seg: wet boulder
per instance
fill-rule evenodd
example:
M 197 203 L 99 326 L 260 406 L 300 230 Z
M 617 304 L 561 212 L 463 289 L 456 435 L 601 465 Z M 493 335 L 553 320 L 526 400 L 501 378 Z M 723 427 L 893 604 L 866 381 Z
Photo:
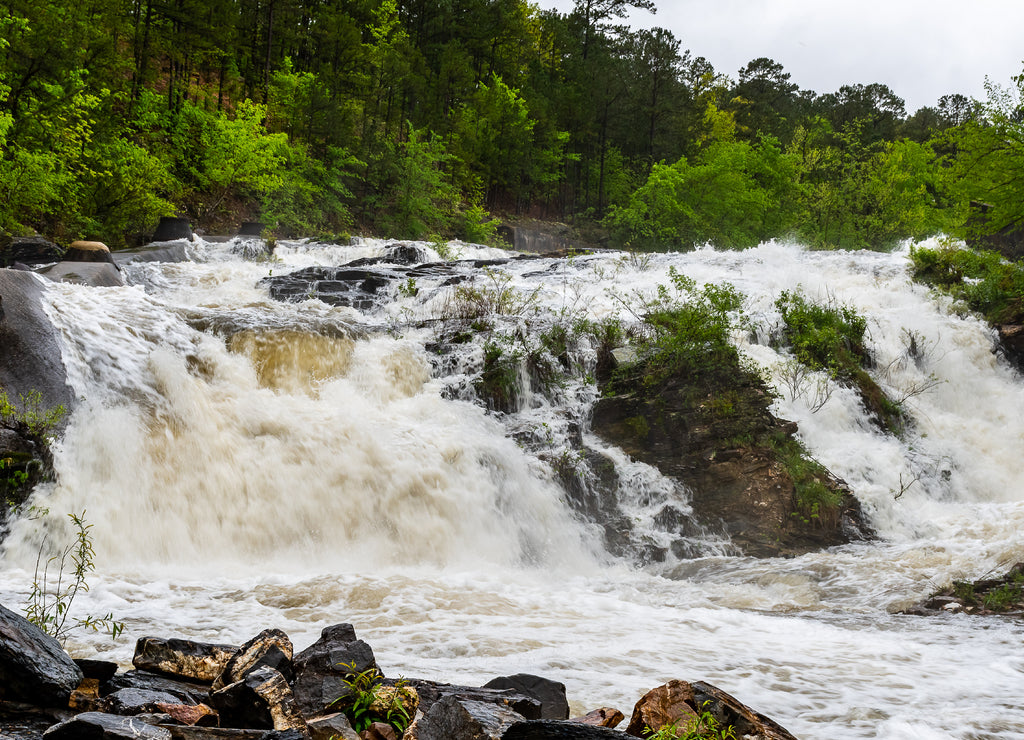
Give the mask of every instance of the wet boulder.
M 285 633 L 276 629 L 269 629 L 263 631 L 243 645 L 231 658 L 213 684 L 215 690 L 241 680 L 250 672 L 262 666 L 269 666 L 279 671 L 290 681 L 293 677 L 292 661 L 293 653 L 292 643 Z
M 24 237 L 0 236 L 0 267 L 10 267 L 18 264 L 31 266 L 56 262 L 62 259 L 63 251 L 59 246 L 39 235 Z
M 447 698 L 488 703 L 507 708 L 526 719 L 540 719 L 542 710 L 541 703 L 538 699 L 508 688 L 490 688 L 453 685 L 419 679 L 407 679 L 406 684 L 417 691 L 419 699 L 419 708 L 424 714 L 428 713 L 434 704 Z
M 152 690 L 166 693 L 173 697 L 177 703 L 198 704 L 207 701 L 209 693 L 209 685 L 170 677 L 141 670 L 131 670 L 124 673 L 118 674 L 101 684 L 101 694 L 106 696 L 127 688 Z
M 67 381 L 57 332 L 43 309 L 43 298 L 46 282 L 33 273 L 0 268 L 0 299 L 4 313 L 0 319 L 0 386 L 6 391 L 10 402 L 17 404 L 20 396 L 38 393 L 41 407 L 45 410 L 61 405 L 70 407 L 73 396 Z
M 83 672 L 65 652 L 58 641 L 21 616 L 0 605 L 0 699 L 32 703 L 39 706 L 66 707 L 73 692 L 83 680 Z
M 48 729 L 42 736 L 47 740 L 171 740 L 172 734 L 168 729 L 154 726 L 136 717 L 126 717 L 96 712 L 85 712 L 77 715 Z
M 106 698 L 107 709 L 111 714 L 126 715 L 136 715 L 146 713 L 153 713 L 161 711 L 157 705 L 164 704 L 178 704 L 178 698 L 174 695 L 167 692 L 154 689 L 136 688 L 123 688 L 110 694 Z
M 92 262 L 82 261 L 63 261 L 43 269 L 38 272 L 48 279 L 57 282 L 64 282 L 85 285 L 92 287 L 120 287 L 124 285 L 123 279 L 118 269 L 114 264 L 101 261 Z
M 331 740 L 335 738 L 342 740 L 360 740 L 345 714 L 339 713 L 333 713 L 311 719 L 307 723 L 312 740 Z
M 114 260 L 117 265 L 123 265 L 137 263 L 159 262 L 174 263 L 188 261 L 189 257 L 183 240 L 169 241 L 153 242 L 138 248 L 129 250 L 120 250 L 112 254 Z
M 261 280 L 259 284 L 267 287 L 273 299 L 288 302 L 299 302 L 315 298 L 334 307 L 349 307 L 364 311 L 369 310 L 376 306 L 379 295 L 383 295 L 383 289 L 400 276 L 383 268 L 375 270 L 340 267 L 307 267 L 282 276 L 272 276 Z
M 523 721 L 523 717 L 507 707 L 492 703 L 463 699 L 453 696 L 447 696 L 432 705 L 429 711 L 415 723 L 414 737 L 418 740 L 500 740 L 507 729 L 517 722 Z
M 594 710 L 580 717 L 574 718 L 570 720 L 571 722 L 601 727 L 614 728 L 618 726 L 625 718 L 622 712 L 616 709 L 604 707 Z
M 161 217 L 158 225 L 152 237 L 152 242 L 167 242 L 177 240 L 193 240 L 193 233 L 188 219 L 176 217 Z
M 142 637 L 137 642 L 132 663 L 137 669 L 202 683 L 212 684 L 222 673 L 238 652 L 238 648 L 232 645 L 204 643 L 183 639 L 172 638 Z
M 72 242 L 64 254 L 62 260 L 66 262 L 106 263 L 113 264 L 114 261 L 109 248 L 105 243 L 97 241 L 87 241 L 81 240 Z
M 625 733 L 637 737 L 646 737 L 649 733 L 647 729 L 658 730 L 666 726 L 676 724 L 684 727 L 697 721 L 702 715 L 707 716 L 721 729 L 732 728 L 736 736 L 757 740 L 796 740 L 793 735 L 776 722 L 744 705 L 731 695 L 708 683 L 673 680 L 648 692 L 637 702 Z
M 537 700 L 541 703 L 540 719 L 564 720 L 569 718 L 569 706 L 566 696 L 565 684 L 530 674 L 514 674 L 514 675 L 496 678 L 484 684 L 484 688 L 509 689 Z
M 211 693 L 210 705 L 217 710 L 223 723 L 229 726 L 244 728 L 272 728 L 276 730 L 287 730 L 296 729 L 306 733 L 306 724 L 288 682 L 280 672 L 268 666 L 263 666 L 247 673 L 244 679 Z
M 372 649 L 367 643 L 358 639 L 351 624 L 344 623 L 323 628 L 320 639 L 294 656 L 293 664 L 295 675 L 293 690 L 299 707 L 303 715 L 308 717 L 320 714 L 330 705 L 351 692 L 345 680 L 347 676 L 377 669 Z

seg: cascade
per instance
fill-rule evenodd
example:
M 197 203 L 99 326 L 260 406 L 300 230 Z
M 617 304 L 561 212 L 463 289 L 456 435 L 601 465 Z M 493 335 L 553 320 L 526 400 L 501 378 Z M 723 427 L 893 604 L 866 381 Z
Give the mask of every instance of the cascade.
M 565 683 L 576 710 L 617 704 L 627 713 L 637 695 L 670 678 L 709 680 L 773 717 L 801 738 L 1022 737 L 1024 667 L 1017 624 L 971 617 L 919 618 L 896 613 L 953 578 L 976 578 L 1024 560 L 1024 461 L 1024 383 L 995 353 L 991 331 L 909 279 L 907 254 L 813 252 L 794 244 L 768 243 L 744 252 L 701 251 L 640 257 L 611 253 L 494 263 L 507 253 L 453 242 L 462 261 L 443 274 L 426 271 L 376 292 L 370 309 L 272 300 L 262 280 L 298 269 L 382 258 L 387 243 L 368 239 L 344 246 L 302 241 L 280 243 L 272 261 L 248 243 L 192 244 L 188 263 L 130 265 L 127 288 L 94 289 L 57 283 L 47 291 L 48 312 L 61 333 L 69 379 L 80 401 L 54 454 L 59 482 L 38 488 L 31 503 L 49 512 L 17 523 L 3 546 L 0 601 L 17 604 L 28 590 L 37 556 L 68 535 L 67 512 L 87 512 L 98 570 L 77 608 L 125 620 L 127 637 L 114 644 L 101 634 L 75 634 L 71 650 L 128 663 L 134 638 L 147 633 L 240 643 L 265 627 L 280 627 L 302 648 L 328 623 L 350 621 L 375 650 L 385 672 L 469 683 L 519 671 L 550 675 Z M 524 352 L 558 321 L 630 319 L 629 299 L 668 283 L 671 268 L 701 283 L 731 282 L 744 296 L 745 325 L 734 341 L 776 389 L 775 415 L 798 422 L 800 439 L 817 460 L 852 486 L 879 538 L 790 559 L 741 557 L 723 532 L 692 520 L 676 547 L 655 516 L 667 500 L 685 517 L 694 515 L 686 489 L 590 433 L 595 348 L 582 339 L 566 350 L 567 380 L 552 385 Z M 778 294 L 798 288 L 811 298 L 850 305 L 867 318 L 874 378 L 905 407 L 911 422 L 902 437 L 884 434 L 869 422 L 857 396 L 822 374 L 795 375 L 790 355 L 771 341 L 779 332 Z M 493 329 L 511 336 L 508 407 L 488 410 L 479 398 L 486 332 L 454 329 L 461 286 L 476 286 L 478 300 L 506 303 L 526 324 L 499 315 Z M 619 483 L 614 509 L 593 503 L 600 462 L 613 467 Z M 441 261 L 432 244 L 417 243 L 427 262 Z M 647 563 L 645 547 L 669 551 L 667 558 Z M 606 527 L 621 533 L 610 547 Z

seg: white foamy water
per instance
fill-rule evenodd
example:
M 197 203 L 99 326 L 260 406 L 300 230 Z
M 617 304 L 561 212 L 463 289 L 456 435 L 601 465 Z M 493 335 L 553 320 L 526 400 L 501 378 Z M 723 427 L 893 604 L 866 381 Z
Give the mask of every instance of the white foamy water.
M 301 649 L 327 624 L 351 621 L 387 673 L 473 684 L 517 671 L 563 680 L 576 711 L 615 705 L 628 714 L 641 693 L 669 679 L 708 680 L 780 722 L 800 738 L 1024 738 L 1022 623 L 965 616 L 922 618 L 894 614 L 954 578 L 977 578 L 1023 560 L 1024 384 L 992 353 L 993 337 L 978 320 L 950 315 L 947 304 L 909 281 L 906 254 L 825 253 L 777 243 L 740 253 L 708 250 L 636 260 L 617 254 L 507 263 L 476 282 L 536 296 L 520 312 L 528 334 L 552 317 L 632 320 L 623 305 L 668 283 L 670 266 L 700 282 L 732 282 L 745 296 L 749 327 L 736 341 L 778 384 L 777 415 L 799 422 L 801 439 L 821 462 L 852 485 L 880 539 L 782 561 L 734 557 L 719 534 L 701 534 L 704 556 L 639 567 L 603 553 L 598 527 L 572 512 L 553 469 L 571 453 L 574 434 L 602 447 L 586 430 L 587 406 L 595 399 L 582 351 L 580 373 L 550 398 L 527 388 L 514 415 L 490 414 L 471 400 L 483 344 L 433 348 L 454 290 L 442 277 L 417 279 L 415 293 L 393 294 L 368 314 L 311 300 L 291 305 L 270 300 L 259 279 L 312 265 L 333 265 L 380 254 L 384 243 L 368 239 L 354 248 L 288 242 L 273 263 L 244 261 L 227 245 L 197 244 L 190 263 L 131 267 L 135 287 L 99 290 L 58 284 L 49 291 L 50 313 L 64 334 L 66 366 L 80 402 L 55 456 L 60 481 L 35 494 L 50 516 L 17 526 L 5 546 L 0 599 L 15 606 L 27 592 L 43 531 L 53 543 L 67 536 L 66 513 L 86 510 L 97 554 L 97 573 L 75 607 L 81 614 L 112 612 L 127 623 L 122 639 L 78 632 L 68 644 L 73 654 L 129 662 L 136 637 L 152 634 L 241 643 L 266 626 L 284 629 Z M 870 426 L 853 394 L 811 375 L 795 394 L 786 390 L 787 356 L 766 345 L 781 320 L 773 304 L 781 291 L 801 288 L 810 298 L 847 303 L 868 317 L 876 378 L 908 407 L 914 422 L 900 440 Z M 657 501 L 688 509 L 685 490 L 604 445 L 622 479 L 621 507 L 643 533 Z M 494 259 L 496 251 L 455 244 L 462 258 Z

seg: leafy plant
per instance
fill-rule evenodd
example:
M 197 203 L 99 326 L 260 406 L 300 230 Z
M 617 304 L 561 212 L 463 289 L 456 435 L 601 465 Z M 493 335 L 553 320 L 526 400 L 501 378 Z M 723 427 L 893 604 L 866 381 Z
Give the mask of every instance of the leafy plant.
M 708 708 L 711 702 L 707 701 L 702 705 L 701 710 L 682 727 L 677 723 L 669 724 L 656 730 L 646 727 L 645 731 L 650 734 L 646 735 L 648 740 L 736 740 L 735 729 L 730 725 L 723 725 Z
M 75 529 L 75 541 L 65 547 L 57 554 L 42 562 L 45 539 L 40 547 L 30 593 L 24 611 L 26 618 L 45 632 L 55 637 L 63 644 L 72 630 L 78 628 L 107 631 L 114 640 L 124 630 L 124 623 L 114 620 L 112 612 L 100 617 L 87 616 L 83 618 L 70 616 L 71 608 L 78 594 L 90 590 L 86 579 L 95 569 L 94 560 L 95 554 L 90 531 L 93 525 L 86 524 L 84 509 L 81 514 L 67 514 Z M 50 570 L 55 566 L 56 572 Z
M 415 692 L 409 688 L 405 679 L 401 678 L 392 686 L 383 685 L 383 676 L 376 666 L 357 672 L 355 662 L 341 665 L 350 671 L 342 680 L 348 691 L 332 703 L 329 707 L 341 710 L 347 717 L 356 733 L 361 733 L 367 729 L 375 722 L 383 722 L 392 726 L 400 737 L 409 724 L 416 704 Z

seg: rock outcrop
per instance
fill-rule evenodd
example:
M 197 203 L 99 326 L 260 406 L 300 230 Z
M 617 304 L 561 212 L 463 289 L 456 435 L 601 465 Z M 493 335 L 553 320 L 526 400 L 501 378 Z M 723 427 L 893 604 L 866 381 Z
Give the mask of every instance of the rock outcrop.
M 64 651 L 56 639 L 44 633 L 26 619 L 0 605 L 0 699 L 11 701 L 27 702 L 44 707 L 66 707 L 73 692 L 85 677 L 81 670 Z

